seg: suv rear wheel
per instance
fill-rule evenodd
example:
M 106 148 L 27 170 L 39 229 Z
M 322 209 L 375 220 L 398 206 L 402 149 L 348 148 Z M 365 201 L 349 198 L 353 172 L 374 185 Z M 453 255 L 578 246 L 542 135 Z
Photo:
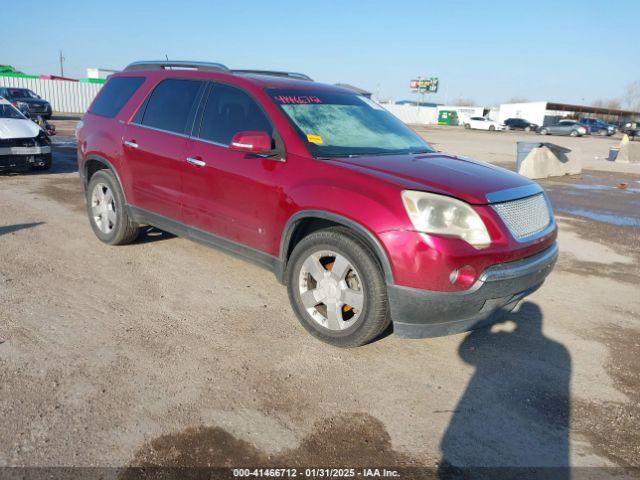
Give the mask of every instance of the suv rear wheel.
M 132 221 L 128 214 L 121 188 L 114 174 L 108 169 L 97 171 L 91 178 L 86 193 L 87 208 L 92 229 L 98 238 L 105 243 L 112 245 L 121 245 L 131 243 L 138 237 L 140 230 L 139 225 Z
M 341 347 L 354 347 L 363 345 L 375 339 L 389 326 L 390 319 L 385 281 L 374 254 L 367 246 L 345 228 L 337 227 L 312 233 L 297 244 L 291 255 L 287 273 L 288 294 L 293 308 L 301 324 L 314 336 L 329 344 Z

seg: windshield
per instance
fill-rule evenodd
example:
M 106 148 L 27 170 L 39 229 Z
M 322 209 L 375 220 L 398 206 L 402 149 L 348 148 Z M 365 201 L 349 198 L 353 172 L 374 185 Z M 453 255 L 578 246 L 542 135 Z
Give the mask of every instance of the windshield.
M 433 151 L 424 140 L 383 108 L 371 100 L 356 94 L 305 90 L 301 91 L 274 89 L 268 91 L 271 97 L 286 115 L 302 140 L 306 142 L 313 156 L 317 158 L 369 155 L 383 155 L 417 153 L 428 153 Z
M 9 95 L 13 98 L 35 99 L 38 99 L 37 95 L 33 92 L 27 89 L 9 89 Z
M 17 109 L 15 109 L 12 105 L 4 103 L 0 103 L 0 118 L 7 119 L 26 119 Z

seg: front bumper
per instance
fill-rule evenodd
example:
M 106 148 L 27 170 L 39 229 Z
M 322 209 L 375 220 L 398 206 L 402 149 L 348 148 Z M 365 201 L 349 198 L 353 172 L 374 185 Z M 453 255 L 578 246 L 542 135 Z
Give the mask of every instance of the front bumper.
M 558 257 L 558 248 L 556 243 L 542 252 L 522 260 L 495 265 L 487 269 L 469 290 L 462 292 L 435 292 L 393 285 L 387 286 L 394 332 L 396 335 L 407 338 L 420 338 L 441 336 L 463 332 L 488 325 L 500 319 L 501 315 L 512 310 L 521 299 L 538 289 L 552 269 Z
M 51 156 L 51 146 L 47 145 L 45 146 L 21 147 L 0 147 L 0 171 L 7 170 L 17 170 L 28 169 L 32 167 L 44 165 Z
M 52 115 L 52 109 L 50 106 L 46 106 L 40 107 L 29 106 L 29 114 L 33 117 L 40 116 L 44 116 L 48 117 Z

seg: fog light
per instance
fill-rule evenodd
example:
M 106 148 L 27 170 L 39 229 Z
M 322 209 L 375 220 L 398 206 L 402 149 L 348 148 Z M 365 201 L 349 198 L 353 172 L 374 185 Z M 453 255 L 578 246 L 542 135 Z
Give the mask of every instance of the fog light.
M 460 286 L 466 288 L 470 287 L 475 282 L 477 277 L 477 272 L 472 266 L 466 265 L 459 268 L 452 270 L 449 277 L 451 284 Z

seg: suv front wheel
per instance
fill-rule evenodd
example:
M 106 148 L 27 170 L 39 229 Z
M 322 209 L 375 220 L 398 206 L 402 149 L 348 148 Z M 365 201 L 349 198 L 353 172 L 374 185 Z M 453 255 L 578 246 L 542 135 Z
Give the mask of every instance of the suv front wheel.
M 341 347 L 354 347 L 363 345 L 375 339 L 389 326 L 390 320 L 385 280 L 373 252 L 347 229 L 337 227 L 315 232 L 302 239 L 296 246 L 291 255 L 287 272 L 288 293 L 293 309 L 302 325 L 314 336 L 329 344 Z
M 129 217 L 125 203 L 124 195 L 114 174 L 109 170 L 104 169 L 97 172 L 92 176 L 86 191 L 86 198 L 88 214 L 92 229 L 97 237 L 105 243 L 112 245 L 121 245 L 133 242 L 139 236 L 140 226 Z

